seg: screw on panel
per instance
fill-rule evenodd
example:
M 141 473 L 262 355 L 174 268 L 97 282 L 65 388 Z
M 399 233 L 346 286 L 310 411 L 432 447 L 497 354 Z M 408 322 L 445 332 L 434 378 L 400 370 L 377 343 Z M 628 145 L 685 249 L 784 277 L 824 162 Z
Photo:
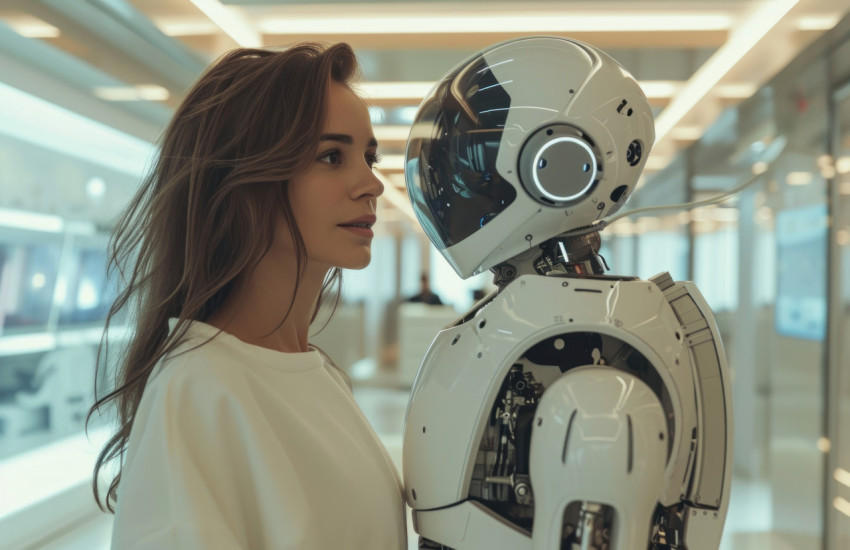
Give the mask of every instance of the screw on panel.
M 482 353 L 480 352 L 477 353 L 477 358 L 481 358 L 482 357 Z
M 562 282 L 562 287 L 568 287 L 569 285 L 569 283 L 567 282 Z

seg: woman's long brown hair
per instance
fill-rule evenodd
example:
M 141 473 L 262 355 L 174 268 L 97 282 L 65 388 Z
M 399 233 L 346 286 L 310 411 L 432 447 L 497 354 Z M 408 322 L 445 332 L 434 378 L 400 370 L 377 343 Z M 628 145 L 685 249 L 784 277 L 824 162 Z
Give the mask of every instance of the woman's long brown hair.
M 113 513 L 128 439 L 147 380 L 158 361 L 178 345 L 192 320 L 205 321 L 219 308 L 233 288 L 237 278 L 254 268 L 272 246 L 276 221 L 282 214 L 294 237 L 297 262 L 296 293 L 307 255 L 288 200 L 288 182 L 312 164 L 326 117 L 326 93 L 330 79 L 350 86 L 358 71 L 355 55 L 348 45 L 301 44 L 281 51 L 239 48 L 223 56 L 205 72 L 187 94 L 160 139 L 157 161 L 117 223 L 109 247 L 108 272 L 120 274 L 121 291 L 109 312 L 97 359 L 97 370 L 107 369 L 109 326 L 123 315 L 135 334 L 114 363 L 113 385 L 107 394 L 98 397 L 86 421 L 109 405 L 115 407 L 117 430 L 99 454 L 94 470 L 93 491 L 98 507 Z M 97 478 L 106 465 L 117 459 L 117 471 L 102 501 Z M 336 268 L 327 275 L 312 318 L 341 275 Z M 169 333 L 168 318 L 179 319 L 175 329 Z

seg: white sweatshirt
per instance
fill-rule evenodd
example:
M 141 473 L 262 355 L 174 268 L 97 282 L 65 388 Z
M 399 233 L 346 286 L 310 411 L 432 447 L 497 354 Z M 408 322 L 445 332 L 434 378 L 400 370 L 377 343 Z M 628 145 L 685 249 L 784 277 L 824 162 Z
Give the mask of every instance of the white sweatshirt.
M 190 349 L 216 334 L 217 328 L 194 321 L 181 346 L 158 365 L 148 381 L 134 421 L 119 489 L 112 541 L 113 549 L 272 549 L 276 550 L 397 549 L 406 548 L 406 521 L 400 480 L 392 461 L 354 400 L 342 375 L 317 352 L 283 353 L 248 344 L 225 332 L 195 350 Z

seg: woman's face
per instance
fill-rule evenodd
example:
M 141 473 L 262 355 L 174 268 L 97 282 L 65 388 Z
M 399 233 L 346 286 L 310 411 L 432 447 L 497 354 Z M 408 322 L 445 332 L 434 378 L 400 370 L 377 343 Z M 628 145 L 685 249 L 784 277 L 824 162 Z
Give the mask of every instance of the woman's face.
M 308 170 L 290 181 L 289 196 L 296 222 L 306 246 L 308 266 L 323 269 L 335 267 L 355 269 L 366 267 L 371 259 L 372 226 L 375 222 L 376 200 L 383 191 L 383 185 L 373 172 L 372 165 L 376 162 L 377 144 L 373 134 L 368 108 L 362 100 L 346 86 L 332 81 L 328 90 L 327 117 L 314 161 Z M 295 252 L 287 230 L 282 223 L 286 236 L 281 240 Z

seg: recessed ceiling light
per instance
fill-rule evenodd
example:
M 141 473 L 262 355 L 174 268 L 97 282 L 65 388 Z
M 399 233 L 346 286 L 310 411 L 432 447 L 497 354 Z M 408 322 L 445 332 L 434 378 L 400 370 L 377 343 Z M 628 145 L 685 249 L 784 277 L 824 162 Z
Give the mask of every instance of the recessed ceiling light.
M 92 177 L 86 184 L 86 191 L 88 195 L 94 198 L 102 197 L 105 193 L 106 189 L 106 185 L 103 179 L 98 177 Z
M 808 172 L 799 171 L 797 172 L 792 172 L 788 173 L 786 177 L 786 181 L 788 185 L 797 186 L 807 185 L 811 183 L 813 179 L 812 173 Z
M 291 13 L 283 17 L 266 17 L 259 23 L 259 29 L 266 34 L 326 35 L 331 34 L 379 34 L 518 33 L 549 32 L 607 32 L 630 31 L 640 32 L 667 31 L 727 31 L 732 25 L 732 16 L 715 12 L 689 13 L 636 11 L 605 15 L 575 12 L 566 14 L 516 12 L 486 13 L 452 13 L 450 18 L 443 14 L 435 15 L 431 9 L 427 11 L 377 14 L 348 14 L 335 16 Z
M 138 85 L 136 86 L 119 86 L 97 87 L 93 89 L 94 95 L 102 99 L 109 101 L 162 101 L 166 100 L 170 97 L 170 93 L 166 88 L 156 85 Z
M 40 39 L 47 38 L 57 38 L 61 34 L 59 28 L 34 18 L 20 21 L 12 21 L 7 24 L 17 33 L 28 38 L 36 38 Z

